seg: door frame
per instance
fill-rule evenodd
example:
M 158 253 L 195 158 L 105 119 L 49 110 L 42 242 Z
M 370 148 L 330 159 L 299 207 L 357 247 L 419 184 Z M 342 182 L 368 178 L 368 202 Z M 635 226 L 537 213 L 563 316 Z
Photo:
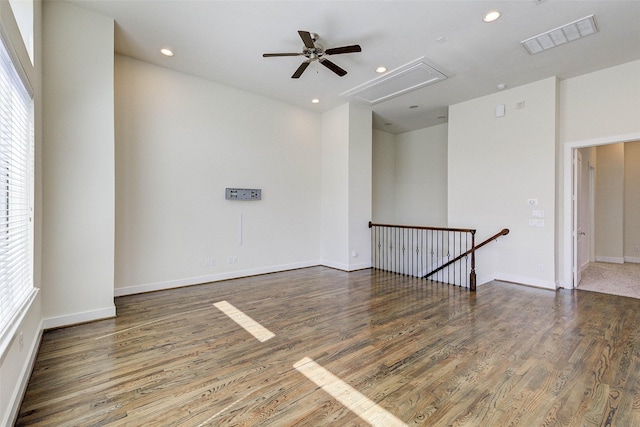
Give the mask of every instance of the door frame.
M 595 186 L 596 168 L 589 161 L 588 167 L 588 171 L 589 175 L 588 178 L 589 186 L 588 190 L 589 198 L 589 204 L 588 208 L 589 212 L 589 230 L 588 234 L 589 238 L 589 262 L 595 262 Z
M 579 256 L 580 252 L 580 227 L 581 207 L 582 185 L 582 154 L 580 150 L 576 148 L 572 152 L 573 157 L 572 162 L 573 174 L 572 181 L 572 223 L 573 249 L 573 259 L 572 270 L 574 273 L 573 286 L 578 287 L 581 279 L 581 260 Z
M 564 174 L 563 190 L 563 279 L 559 286 L 568 289 L 573 289 L 575 286 L 575 275 L 573 270 L 576 254 L 574 250 L 576 243 L 576 236 L 573 235 L 574 228 L 572 186 L 573 182 L 573 165 L 574 151 L 579 148 L 589 147 L 636 141 L 640 141 L 640 133 L 617 135 L 586 140 L 570 142 L 564 143 L 563 160 L 563 176 Z

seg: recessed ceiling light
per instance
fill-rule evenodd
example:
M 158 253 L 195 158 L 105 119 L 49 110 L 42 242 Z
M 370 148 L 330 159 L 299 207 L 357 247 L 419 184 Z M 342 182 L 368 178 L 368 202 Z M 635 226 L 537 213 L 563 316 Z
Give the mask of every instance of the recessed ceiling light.
M 500 90 L 504 90 L 506 88 L 506 84 L 502 83 L 501 83 L 497 85 L 497 89 Z
M 387 70 L 387 68 L 383 66 L 378 66 L 380 67 L 377 67 L 375 71 L 378 73 L 385 73 Z
M 500 12 L 496 11 L 491 11 L 487 13 L 486 13 L 484 17 L 483 16 L 483 21 L 487 23 L 493 22 L 497 20 L 501 15 Z
M 160 49 L 160 52 L 164 55 L 168 57 L 170 57 L 174 56 L 174 52 L 173 52 L 172 48 L 168 47 L 163 47 L 165 48 Z
M 312 103 L 317 104 L 321 101 L 320 100 L 316 98 L 315 98 L 311 100 Z

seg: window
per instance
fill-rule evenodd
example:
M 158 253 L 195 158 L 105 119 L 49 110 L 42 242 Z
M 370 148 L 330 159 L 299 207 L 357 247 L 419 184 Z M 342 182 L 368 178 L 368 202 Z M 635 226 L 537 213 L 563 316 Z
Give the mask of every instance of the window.
M 33 284 L 33 175 L 34 167 L 33 100 L 17 72 L 4 44 L 0 42 L 0 343 L 5 338 L 35 291 Z
M 32 65 L 34 62 L 34 46 L 33 37 L 34 9 L 33 0 L 9 0 L 10 5 L 17 23 L 21 35 Z

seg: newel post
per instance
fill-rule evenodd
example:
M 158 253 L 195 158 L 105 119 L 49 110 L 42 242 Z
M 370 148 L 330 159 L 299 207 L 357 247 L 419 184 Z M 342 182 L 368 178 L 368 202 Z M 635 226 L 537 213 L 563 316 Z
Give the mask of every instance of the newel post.
M 469 279 L 470 281 L 470 291 L 476 292 L 476 284 L 475 261 L 475 230 L 471 230 L 471 238 L 472 242 L 471 247 L 472 247 L 471 252 L 471 270 Z

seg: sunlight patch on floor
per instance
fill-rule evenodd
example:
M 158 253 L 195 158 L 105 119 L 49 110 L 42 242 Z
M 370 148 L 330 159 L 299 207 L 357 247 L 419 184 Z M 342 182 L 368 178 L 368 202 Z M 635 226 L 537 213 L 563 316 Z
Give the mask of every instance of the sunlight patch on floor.
M 255 337 L 257 339 L 261 342 L 265 342 L 276 335 L 226 301 L 222 301 L 212 304 L 217 308 Z
M 362 419 L 375 427 L 393 427 L 400 426 L 407 427 L 406 424 L 368 398 L 357 391 L 340 379 L 309 358 L 305 357 L 293 365 L 297 370 Z

